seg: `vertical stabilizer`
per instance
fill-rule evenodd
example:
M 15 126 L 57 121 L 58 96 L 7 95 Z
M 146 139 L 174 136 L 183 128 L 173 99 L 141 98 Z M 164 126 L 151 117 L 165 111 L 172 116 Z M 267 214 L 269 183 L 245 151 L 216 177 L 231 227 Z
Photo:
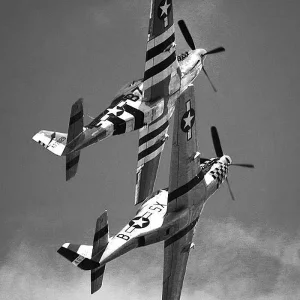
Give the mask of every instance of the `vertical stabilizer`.
M 97 257 L 97 259 L 100 259 L 102 254 L 104 251 L 108 243 L 109 236 L 108 227 L 108 220 L 107 211 L 105 211 L 97 220 L 96 224 L 96 228 L 94 236 L 93 246 L 92 257 Z M 95 293 L 97 291 L 101 288 L 105 269 L 105 264 L 104 266 L 98 267 L 95 269 L 91 270 L 91 294 Z
M 83 99 L 81 98 L 75 102 L 72 107 L 71 112 L 69 123 L 69 127 L 68 131 L 66 153 L 66 179 L 67 181 L 76 175 L 77 170 L 80 156 L 80 151 L 72 151 L 76 146 L 78 142 L 79 137 L 83 131 Z
M 80 155 L 80 151 L 76 151 L 71 153 L 66 156 L 66 178 L 67 182 L 69 180 L 76 175 L 77 172 Z
M 83 129 L 83 100 L 84 99 L 80 98 L 72 105 L 71 113 L 69 123 L 68 135 L 67 140 L 67 144 L 69 144 L 77 137 L 82 133 Z

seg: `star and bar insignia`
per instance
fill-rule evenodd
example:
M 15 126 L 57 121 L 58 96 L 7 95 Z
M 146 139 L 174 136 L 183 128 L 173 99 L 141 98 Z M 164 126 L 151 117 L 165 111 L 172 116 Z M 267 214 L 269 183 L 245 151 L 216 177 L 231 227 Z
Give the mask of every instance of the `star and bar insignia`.
M 168 20 L 168 16 L 171 10 L 171 1 L 169 0 L 162 0 L 158 8 L 158 18 L 162 20 L 164 20 L 164 26 L 167 27 L 169 23 Z
M 149 219 L 148 218 L 140 217 L 136 217 L 129 222 L 129 226 L 136 228 L 143 228 L 147 227 L 150 223 Z
M 187 140 L 190 140 L 192 137 L 192 128 L 194 124 L 195 120 L 195 112 L 193 108 L 191 108 L 191 102 L 189 99 L 186 103 L 186 111 L 183 116 L 181 122 L 181 127 L 182 131 L 187 133 Z
M 124 111 L 123 107 L 117 106 L 115 107 L 106 109 L 108 110 L 107 114 L 110 115 L 119 116 L 123 114 L 124 112 Z

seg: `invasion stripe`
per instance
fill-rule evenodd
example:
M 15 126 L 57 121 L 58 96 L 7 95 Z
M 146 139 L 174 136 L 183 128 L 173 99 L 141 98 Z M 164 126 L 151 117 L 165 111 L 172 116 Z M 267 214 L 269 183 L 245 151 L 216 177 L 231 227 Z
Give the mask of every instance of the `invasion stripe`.
M 169 37 L 167 36 L 169 36 L 174 33 L 174 25 L 173 23 L 171 27 L 164 32 L 158 36 L 157 36 L 153 38 L 147 42 L 147 51 L 159 44 L 161 43 Z
M 146 237 L 142 236 L 138 238 L 138 247 L 142 247 L 145 246 L 145 238 Z
M 162 118 L 155 119 L 148 127 L 143 129 L 143 130 L 139 132 L 139 139 L 145 136 L 157 128 L 163 125 L 164 121 L 165 123 L 168 119 L 166 114 L 164 114 L 163 113 Z
M 176 54 L 174 51 L 170 56 L 160 63 L 153 67 L 145 71 L 144 76 L 144 81 L 154 76 L 164 70 L 173 63 L 176 59 Z
M 95 233 L 94 238 L 94 243 L 99 240 L 104 236 L 107 234 L 108 234 L 108 225 L 107 225 L 101 229 L 97 232 Z
M 71 117 L 69 122 L 69 126 L 80 120 L 82 117 L 83 119 L 83 110 L 80 110 L 79 112 Z
M 80 255 L 75 252 L 74 252 L 69 249 L 64 247 L 60 247 L 57 251 L 58 253 L 67 259 L 71 262 L 72 262 Z
M 151 49 L 146 52 L 146 61 L 147 61 L 153 58 L 164 51 L 165 51 L 166 48 L 175 41 L 175 33 L 172 34 L 172 35 L 161 43 L 156 46 L 155 46 Z
M 91 275 L 91 280 L 92 282 L 99 278 L 101 276 L 102 276 L 105 270 L 105 265 L 100 268 L 96 270 L 92 270 Z
M 112 115 L 107 118 L 106 121 L 112 122 L 114 126 L 114 130 L 113 135 L 116 135 L 121 134 L 126 132 L 126 122 L 123 120 L 113 115 Z
M 163 145 L 155 151 L 147 156 L 147 158 L 146 156 L 143 161 L 144 165 L 145 163 L 150 161 L 152 160 L 160 154 L 161 154 L 162 150 L 163 151 L 165 143 L 163 143 Z
M 75 166 L 77 163 L 78 165 L 79 159 L 79 153 L 75 158 L 70 161 L 66 163 L 66 170 L 68 170 Z
M 92 270 L 98 267 L 99 267 L 99 263 L 90 259 L 86 258 L 83 258 L 85 259 L 76 266 L 83 270 Z
M 190 191 L 193 188 L 204 178 L 204 173 L 203 175 L 202 169 L 194 178 L 187 183 L 168 194 L 168 203 L 169 203 L 174 200 Z
M 123 107 L 125 111 L 129 113 L 134 116 L 135 119 L 134 130 L 142 128 L 144 125 L 144 113 L 141 111 L 127 104 L 126 103 Z
M 175 52 L 175 48 L 171 48 L 167 51 L 165 51 L 154 57 L 154 58 L 147 61 L 146 60 L 145 67 L 144 71 L 146 71 L 150 69 L 154 66 L 157 65 L 162 62 L 169 56 L 174 52 Z
M 170 78 L 172 71 L 171 69 L 173 68 L 177 68 L 178 66 L 178 62 L 175 60 L 172 65 L 169 66 L 169 69 L 167 68 L 153 77 L 148 79 L 144 81 L 144 83 L 143 87 L 145 92 L 146 92 L 148 88 L 154 89 L 153 86 L 162 82 L 162 81 L 166 79 L 167 83 L 162 83 L 164 84 L 159 85 L 157 95 L 155 99 L 157 99 L 156 100 L 161 98 L 162 97 L 160 96 L 165 94 L 165 88 L 166 84 L 168 87 L 170 79 Z M 144 96 L 147 97 L 147 95 Z
M 152 139 L 161 133 L 167 128 L 169 124 L 168 119 L 163 125 L 146 135 L 139 139 L 139 146 L 140 146 L 145 143 Z
M 152 146 L 144 150 L 138 154 L 138 161 L 147 156 L 153 152 L 154 152 L 164 144 L 165 140 L 164 141 L 163 139 L 159 141 Z
M 197 223 L 199 219 L 199 217 L 198 216 L 195 220 L 186 227 L 173 236 L 167 240 L 165 241 L 164 248 L 165 248 L 172 244 L 183 237 L 193 229 Z
M 159 155 L 160 155 L 164 148 L 164 146 L 165 142 L 162 146 L 152 153 L 147 156 L 142 160 L 143 164 L 147 163 L 147 162 L 151 161 L 156 157 Z M 137 161 L 140 162 L 142 161 Z

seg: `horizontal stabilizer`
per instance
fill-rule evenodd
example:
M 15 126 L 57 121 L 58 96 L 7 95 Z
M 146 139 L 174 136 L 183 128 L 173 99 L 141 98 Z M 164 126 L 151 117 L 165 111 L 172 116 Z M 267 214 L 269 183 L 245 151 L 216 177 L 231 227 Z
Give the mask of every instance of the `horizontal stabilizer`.
M 41 131 L 34 135 L 32 139 L 41 145 L 48 150 L 55 154 L 59 156 L 62 156 L 65 148 L 66 146 L 67 138 L 67 134 L 65 133 L 54 132 L 52 131 L 41 130 Z
M 73 264 L 79 268 L 83 270 L 91 270 L 96 268 L 99 267 L 99 263 L 91 259 L 92 251 L 93 246 L 85 245 L 79 245 L 67 243 L 64 244 L 64 245 L 59 248 L 57 252 L 68 260 Z

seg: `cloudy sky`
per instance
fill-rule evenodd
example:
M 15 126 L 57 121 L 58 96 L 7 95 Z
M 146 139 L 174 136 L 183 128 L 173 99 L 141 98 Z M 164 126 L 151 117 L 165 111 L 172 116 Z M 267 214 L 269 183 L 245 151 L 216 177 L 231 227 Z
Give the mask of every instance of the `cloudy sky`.
M 66 0 L 62 1 L 30 0 L 26 1 L 2 0 L 0 14 L 0 60 L 1 96 L 0 107 L 2 135 L 1 151 L 0 270 L 0 299 L 161 299 L 163 246 L 159 244 L 133 251 L 108 265 L 105 273 L 103 289 L 90 297 L 90 274 L 81 272 L 58 255 L 55 251 L 65 242 L 91 244 L 96 219 L 104 210 L 108 209 L 110 233 L 115 233 L 134 216 L 136 209 L 133 204 L 137 147 L 137 132 L 112 138 L 82 151 L 78 175 L 71 182 L 65 183 L 65 160 L 50 154 L 30 139 L 40 128 L 66 132 L 71 104 L 80 97 L 84 97 L 86 115 L 94 116 L 106 108 L 120 87 L 127 82 L 142 76 L 143 72 L 150 1 L 126 0 Z M 224 151 L 236 162 L 255 163 L 256 170 L 231 168 L 230 180 L 237 202 L 231 201 L 226 186 L 222 187 L 210 200 L 206 206 L 195 236 L 196 249 L 191 252 L 181 299 L 238 300 L 300 299 L 300 186 L 298 182 L 300 165 L 299 100 L 299 1 L 259 0 L 209 0 L 174 0 L 175 20 L 185 19 L 197 46 L 209 49 L 223 45 L 227 52 L 206 58 L 206 68 L 219 91 L 214 93 L 202 73 L 195 82 L 197 103 L 199 150 L 206 156 L 214 156 L 209 130 L 210 125 L 218 126 Z M 168 168 L 170 153 L 170 140 L 164 153 L 156 186 L 163 189 L 168 183 Z M 179 52 L 187 50 L 187 45 L 178 31 L 176 37 Z

